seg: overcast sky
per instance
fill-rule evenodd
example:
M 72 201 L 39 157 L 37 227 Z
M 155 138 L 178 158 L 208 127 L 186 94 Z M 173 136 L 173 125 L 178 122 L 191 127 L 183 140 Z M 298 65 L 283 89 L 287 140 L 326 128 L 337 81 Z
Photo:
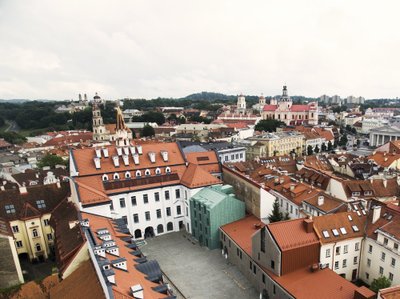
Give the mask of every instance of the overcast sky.
M 76 99 L 78 93 L 86 93 L 92 97 L 95 92 L 108 99 L 127 97 L 182 97 L 195 92 L 210 91 L 232 94 L 256 94 L 275 95 L 280 93 L 283 84 L 287 83 L 290 94 L 318 97 L 322 94 L 346 96 L 351 95 L 373 98 L 400 96 L 400 4 L 398 0 L 389 1 L 345 0 L 242 1 L 226 0 L 177 1 L 173 0 L 111 1 L 66 0 L 32 1 L 0 0 L 0 99 L 23 98 Z

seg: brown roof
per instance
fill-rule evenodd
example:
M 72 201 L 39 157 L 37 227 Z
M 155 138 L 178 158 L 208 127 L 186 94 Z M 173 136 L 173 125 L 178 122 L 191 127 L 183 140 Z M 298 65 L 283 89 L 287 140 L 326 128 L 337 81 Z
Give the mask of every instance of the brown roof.
M 189 163 L 192 163 L 197 165 L 201 165 L 202 168 L 210 173 L 221 172 L 221 168 L 216 154 L 214 151 L 208 151 L 204 152 L 195 152 L 185 153 L 186 159 Z
M 360 192 L 360 196 L 365 197 L 373 197 L 374 195 L 374 189 L 370 181 L 352 180 L 348 180 L 350 181 L 343 181 L 342 184 L 347 196 L 349 198 L 353 196 L 353 192 Z M 369 195 L 367 195 L 363 193 L 366 192 L 373 192 Z
M 2 138 L 0 138 L 0 148 L 6 148 L 11 146 L 11 144 L 6 141 Z
M 268 224 L 267 227 L 280 249 L 284 251 L 305 246 L 308 246 L 312 244 L 319 244 L 319 240 L 317 235 L 313 232 L 307 233 L 304 226 L 304 218 L 290 220 L 272 223 Z
M 347 208 L 346 203 L 343 202 L 323 192 L 320 192 L 316 193 L 312 193 L 314 194 L 310 197 L 304 200 L 305 202 L 326 213 L 331 213 L 337 211 L 338 209 L 343 210 L 347 210 Z M 324 196 L 324 200 L 322 205 L 318 205 L 318 199 L 320 196 Z
M 340 213 L 332 214 L 315 217 L 313 219 L 314 225 L 314 229 L 319 238 L 322 243 L 328 243 L 335 242 L 347 239 L 362 237 L 364 233 L 364 229 L 366 218 L 367 217 L 362 215 L 360 216 L 355 212 L 342 212 Z M 325 238 L 322 231 L 328 231 L 329 237 Z M 338 236 L 334 236 L 333 231 L 335 228 L 338 232 Z M 353 229 L 353 226 L 356 226 L 358 230 Z M 344 228 L 344 231 L 342 232 L 341 228 Z
M 326 190 L 330 181 L 330 176 L 318 171 L 304 167 L 302 169 L 297 172 L 296 172 L 295 176 L 299 179 L 303 179 L 304 182 L 311 185 L 316 186 L 321 189 Z
M 24 173 L 20 173 L 12 175 L 12 176 L 21 186 L 24 182 L 28 187 L 31 182 L 36 182 L 39 184 L 43 184 L 44 178 L 49 174 L 47 173 L 52 172 L 56 178 L 63 179 L 60 177 L 64 176 L 68 176 L 69 174 L 67 170 L 62 168 L 54 168 L 56 169 L 44 170 L 35 170 L 27 169 Z
M 250 215 L 246 217 L 237 221 L 232 222 L 228 224 L 221 226 L 221 230 L 223 230 L 229 237 L 231 239 L 243 250 L 249 255 L 252 256 L 252 238 L 253 234 L 263 227 L 264 225 L 258 218 L 253 215 Z
M 276 276 L 272 278 L 295 298 L 300 299 L 326 299 L 330 298 L 341 299 L 353 299 L 355 291 L 360 289 L 355 285 L 328 268 L 311 272 L 309 268 L 305 268 L 289 273 L 280 277 Z M 374 294 L 371 290 L 368 295 L 373 296 Z
M 375 179 L 371 180 L 374 191 L 375 196 L 378 197 L 389 197 L 393 196 L 395 197 L 399 195 L 400 193 L 400 188 L 395 177 L 391 179 L 386 179 L 386 187 L 384 183 L 384 179 Z
M 61 137 L 57 137 L 50 140 L 45 143 L 44 142 L 44 146 L 60 146 L 66 144 L 74 144 L 82 142 L 85 142 L 89 140 L 92 140 L 93 134 L 92 132 L 84 132 L 79 134 L 71 135 L 66 135 Z
M 182 184 L 190 188 L 196 188 L 200 187 L 213 185 L 222 183 L 222 181 L 212 175 L 201 167 L 201 166 L 190 163 L 189 164 L 187 168 L 183 175 L 181 181 Z
M 119 232 L 113 223 L 111 218 L 104 217 L 86 213 L 82 213 L 82 218 L 89 220 L 90 229 L 94 232 L 100 229 L 107 229 L 110 234 L 113 241 L 115 241 L 119 249 L 119 258 L 126 258 L 127 267 L 128 271 L 118 269 L 114 268 L 115 276 L 115 280 L 116 284 L 112 285 L 112 288 L 115 298 L 133 298 L 130 291 L 130 287 L 139 283 L 142 286 L 144 294 L 144 298 L 153 299 L 166 298 L 167 296 L 153 290 L 153 287 L 159 286 L 159 284 L 154 283 L 147 279 L 145 274 L 136 269 L 135 265 L 139 264 L 131 257 L 133 257 L 129 252 L 133 250 L 126 246 L 127 244 L 122 238 L 129 236 L 129 235 Z M 106 252 L 106 258 L 111 261 L 116 259 L 116 257 Z M 100 245 L 102 241 L 96 234 L 92 235 Z
M 69 223 L 78 221 L 78 212 L 74 204 L 64 199 L 54 210 L 50 219 L 50 224 L 54 230 L 55 234 L 55 244 L 54 242 L 57 265 L 60 271 L 63 272 L 73 259 L 75 255 L 84 244 L 86 240 L 82 231 L 79 223 L 71 228 Z
M 400 298 L 400 286 L 393 286 L 395 287 L 390 287 L 385 289 L 381 289 L 379 292 L 381 299 L 396 299 Z
M 374 154 L 369 156 L 368 158 L 375 161 L 376 164 L 383 167 L 388 167 L 395 161 L 400 159 L 400 154 L 381 152 L 377 152 Z
M 81 263 L 77 269 L 65 279 L 63 280 L 57 285 L 50 290 L 50 298 L 61 299 L 79 298 L 96 299 L 105 298 L 104 294 L 95 270 L 91 260 L 88 260 Z
M 24 219 L 32 217 L 36 217 L 47 213 L 51 213 L 56 206 L 69 195 L 69 183 L 61 183 L 61 187 L 59 189 L 56 184 L 32 186 L 33 187 L 27 187 L 27 193 L 21 194 L 18 189 L 0 191 L 0 218 L 10 221 L 18 219 Z M 15 208 L 15 213 L 7 213 L 6 207 L 11 205 Z M 37 201 L 44 200 L 45 207 L 44 205 L 39 208 Z

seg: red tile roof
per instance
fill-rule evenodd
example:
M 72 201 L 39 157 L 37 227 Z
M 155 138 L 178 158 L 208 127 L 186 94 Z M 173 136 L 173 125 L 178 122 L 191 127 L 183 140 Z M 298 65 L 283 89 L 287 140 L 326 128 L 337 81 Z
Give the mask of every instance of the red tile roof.
M 295 112 L 309 111 L 311 107 L 309 106 L 311 105 L 292 105 L 290 111 Z

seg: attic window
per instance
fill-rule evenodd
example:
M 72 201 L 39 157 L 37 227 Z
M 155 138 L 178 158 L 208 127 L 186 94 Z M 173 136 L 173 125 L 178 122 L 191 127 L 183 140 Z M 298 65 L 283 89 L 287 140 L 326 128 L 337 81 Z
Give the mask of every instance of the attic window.
M 209 157 L 207 156 L 200 156 L 202 157 L 197 157 L 197 161 L 208 161 L 209 159 Z
M 37 200 L 36 203 L 38 208 L 41 209 L 46 208 L 46 206 L 44 200 Z
M 354 232 L 358 232 L 359 230 L 359 228 L 355 225 L 353 225 L 352 228 Z
M 125 178 L 131 178 L 131 176 L 130 172 L 127 171 L 125 174 Z
M 360 192 L 352 192 L 352 196 L 359 196 L 360 194 Z
M 115 181 L 116 180 L 120 178 L 118 173 L 115 173 L 113 177 Z
M 102 177 L 103 182 L 104 181 L 107 181 L 108 179 L 108 177 L 105 173 Z
M 145 175 L 148 176 L 150 175 L 150 170 L 148 169 L 145 170 Z
M 139 170 L 137 171 L 136 172 L 136 177 L 141 177 L 141 171 Z
M 338 237 L 339 235 L 339 233 L 337 229 L 332 229 L 332 232 L 335 237 Z
M 155 170 L 155 174 L 159 175 L 160 173 L 161 175 L 161 170 L 162 169 L 158 168 Z
M 171 173 L 171 168 L 170 167 L 166 167 L 166 173 Z
M 341 227 L 340 230 L 343 235 L 346 235 L 347 233 L 346 229 L 343 227 Z
M 16 212 L 15 209 L 14 205 L 5 205 L 5 209 L 7 214 L 14 214 Z
M 329 238 L 330 236 L 328 231 L 326 230 L 324 230 L 322 231 L 324 238 Z

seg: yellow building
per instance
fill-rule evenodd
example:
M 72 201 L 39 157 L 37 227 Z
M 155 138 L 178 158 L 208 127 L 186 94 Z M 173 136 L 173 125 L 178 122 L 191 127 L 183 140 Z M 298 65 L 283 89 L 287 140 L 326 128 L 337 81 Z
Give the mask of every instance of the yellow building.
M 49 222 L 53 210 L 61 201 L 66 199 L 69 194 L 69 187 L 67 183 L 57 183 L 53 184 L 28 187 L 21 187 L 19 189 L 4 190 L 0 192 L 0 217 L 7 221 L 11 229 L 13 235 L 18 256 L 24 256 L 31 260 L 42 260 L 47 259 L 52 250 L 54 242 L 54 234 Z
M 249 138 L 250 141 L 257 141 L 254 145 L 248 148 L 247 153 L 249 159 L 254 159 L 259 157 L 282 156 L 290 154 L 294 152 L 298 155 L 302 155 L 302 151 L 304 142 L 304 135 L 297 132 L 289 131 L 291 132 L 264 133 L 265 134 L 254 137 Z

